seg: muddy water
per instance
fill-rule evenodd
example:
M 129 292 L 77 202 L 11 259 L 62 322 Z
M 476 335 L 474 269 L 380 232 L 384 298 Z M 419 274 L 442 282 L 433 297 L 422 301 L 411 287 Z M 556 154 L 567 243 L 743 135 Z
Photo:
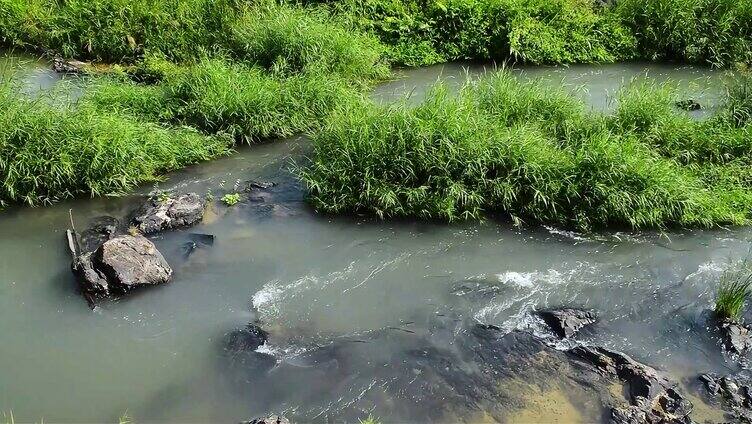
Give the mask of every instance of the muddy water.
M 235 422 L 276 410 L 301 421 L 355 421 L 373 414 L 384 422 L 424 421 L 591 422 L 600 420 L 604 413 L 589 391 L 551 370 L 486 369 L 469 352 L 477 347 L 469 336 L 467 323 L 493 324 L 505 330 L 526 329 L 546 337 L 546 330 L 529 313 L 536 308 L 566 305 L 594 308 L 603 319 L 580 340 L 622 350 L 688 384 L 697 373 L 734 367 L 721 356 L 717 340 L 705 327 L 715 282 L 724 265 L 749 253 L 749 229 L 655 233 L 612 232 L 589 236 L 544 227 L 516 229 L 506 223 L 458 223 L 380 222 L 358 217 L 318 216 L 305 206 L 302 190 L 289 170 L 310 151 L 306 139 L 294 139 L 243 149 L 235 155 L 170 175 L 160 188 L 220 195 L 251 179 L 277 182 L 264 202 L 248 200 L 230 209 L 216 202 L 202 225 L 161 235 L 153 239 L 175 270 L 174 282 L 90 309 L 76 291 L 62 237 L 71 211 L 79 228 L 98 215 L 122 216 L 141 200 L 135 197 L 70 201 L 48 208 L 4 210 L 0 220 L 0 411 L 12 411 L 17 422 L 111 422 L 126 413 L 137 422 Z M 534 75 L 557 84 L 564 80 L 587 86 L 593 107 L 606 104 L 605 97 L 647 65 L 614 65 L 600 68 L 522 69 L 523 78 Z M 223 351 L 225 334 L 257 318 L 272 336 L 262 350 L 277 357 L 271 371 Z M 381 86 L 375 95 L 384 102 L 411 90 L 418 97 L 439 75 L 455 82 L 464 71 L 461 66 L 446 66 L 408 72 L 404 79 Z M 703 70 L 649 65 L 648 75 L 673 78 L 711 97 L 719 75 Z M 184 247 L 193 233 L 214 234 L 216 243 L 187 254 Z M 697 400 L 698 411 L 713 420 L 717 413 Z

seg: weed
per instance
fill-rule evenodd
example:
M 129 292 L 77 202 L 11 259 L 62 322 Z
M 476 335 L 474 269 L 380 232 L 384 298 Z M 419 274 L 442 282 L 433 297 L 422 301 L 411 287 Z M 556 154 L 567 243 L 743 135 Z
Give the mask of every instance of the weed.
M 225 194 L 221 199 L 221 200 L 225 205 L 229 206 L 233 206 L 240 202 L 241 199 L 240 194 L 236 193 L 232 193 L 234 194 Z

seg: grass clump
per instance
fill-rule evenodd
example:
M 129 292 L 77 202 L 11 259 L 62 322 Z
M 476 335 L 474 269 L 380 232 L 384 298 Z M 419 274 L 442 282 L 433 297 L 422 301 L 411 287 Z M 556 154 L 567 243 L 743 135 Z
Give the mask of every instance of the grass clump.
M 752 272 L 745 261 L 741 267 L 725 271 L 722 275 L 718 286 L 715 304 L 715 313 L 719 318 L 736 322 L 741 320 L 747 299 L 752 295 Z
M 733 180 L 727 174 L 735 160 L 746 160 L 750 153 L 750 142 L 720 120 L 707 123 L 685 119 L 667 98 L 665 109 L 661 104 L 654 105 L 656 113 L 636 107 L 661 96 L 660 90 L 643 87 L 622 93 L 621 106 L 613 117 L 587 113 L 581 103 L 563 92 L 550 91 L 536 83 L 519 83 L 509 72 L 501 71 L 476 83 L 470 83 L 454 98 L 440 85 L 420 106 L 412 108 L 404 104 L 383 107 L 368 105 L 339 108 L 315 138 L 314 163 L 301 173 L 315 208 L 331 213 L 368 212 L 381 217 L 413 217 L 448 220 L 476 218 L 501 212 L 516 221 L 553 223 L 585 230 L 609 226 L 658 227 L 673 225 L 706 227 L 721 224 L 743 224 L 749 221 L 752 199 L 749 181 Z M 712 144 L 714 135 L 735 142 Z M 694 138 L 684 139 L 682 135 L 702 132 Z
M 38 205 L 78 195 L 96 196 L 124 192 L 143 182 L 158 180 L 159 174 L 228 153 L 231 142 L 228 137 L 208 137 L 188 128 L 170 128 L 142 121 L 129 115 L 117 113 L 103 114 L 90 105 L 67 106 L 53 105 L 49 99 L 42 98 L 31 100 L 19 98 L 11 84 L 0 85 L 0 107 L 3 111 L 0 121 L 0 203 L 24 203 L 30 205 Z

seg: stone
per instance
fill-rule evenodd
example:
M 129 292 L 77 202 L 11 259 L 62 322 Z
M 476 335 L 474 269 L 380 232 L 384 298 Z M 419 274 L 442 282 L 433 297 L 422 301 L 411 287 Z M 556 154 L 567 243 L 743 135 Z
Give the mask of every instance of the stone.
M 685 99 L 687 100 L 683 100 L 675 102 L 675 106 L 680 109 L 688 111 L 693 111 L 700 110 L 702 107 L 699 102 L 698 102 L 693 99 Z
M 290 421 L 286 418 L 282 416 L 278 415 L 268 415 L 270 416 L 257 418 L 249 421 L 244 421 L 240 424 L 290 424 Z
M 742 324 L 726 320 L 719 323 L 719 328 L 724 347 L 731 353 L 742 355 L 749 351 L 752 346 L 752 332 L 749 327 Z
M 155 198 L 148 201 L 134 219 L 135 226 L 144 234 L 150 234 L 165 230 L 179 227 L 192 225 L 202 220 L 203 218 L 205 206 L 205 200 L 195 193 L 190 193 L 171 198 L 161 199 Z
M 579 309 L 568 308 L 540 311 L 539 315 L 554 332 L 560 338 L 569 338 L 575 335 L 582 327 L 596 322 L 596 315 L 592 312 Z
M 226 336 L 225 349 L 232 352 L 243 351 L 253 351 L 268 341 L 268 333 L 256 325 L 251 323 L 244 328 L 231 332 Z
M 688 422 L 693 407 L 691 402 L 686 399 L 676 390 L 677 384 L 652 367 L 636 361 L 624 353 L 612 351 L 602 347 L 578 346 L 567 351 L 572 355 L 581 360 L 592 365 L 605 374 L 615 376 L 626 385 L 629 396 L 628 400 L 630 405 L 628 409 L 621 408 L 612 409 L 612 422 L 619 423 L 648 422 Z
M 96 251 L 82 255 L 74 260 L 73 268 L 74 272 L 79 278 L 82 291 L 98 297 L 110 295 L 113 291 L 118 292 L 126 292 L 136 287 L 161 284 L 169 281 L 172 275 L 172 270 L 164 258 L 151 241 L 142 236 L 121 235 L 104 242 Z
M 95 250 L 105 242 L 113 238 L 117 235 L 120 224 L 119 219 L 109 216 L 100 216 L 92 220 L 89 227 L 81 233 L 81 245 L 82 253 L 91 252 Z
M 58 56 L 53 59 L 52 68 L 55 72 L 61 73 L 76 74 L 83 74 L 87 72 L 87 68 L 90 66 L 88 63 L 76 60 L 66 60 Z
M 698 378 L 704 385 L 710 396 L 716 398 L 720 398 L 725 404 L 729 406 L 735 419 L 739 422 L 752 422 L 752 380 L 747 373 L 743 371 L 734 375 L 720 376 L 714 373 L 701 374 Z

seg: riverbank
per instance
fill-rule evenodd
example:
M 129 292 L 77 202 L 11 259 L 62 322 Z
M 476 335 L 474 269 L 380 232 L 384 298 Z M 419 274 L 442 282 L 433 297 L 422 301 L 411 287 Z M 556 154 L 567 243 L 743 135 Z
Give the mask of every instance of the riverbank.
M 559 97 L 551 101 L 562 122 L 574 119 L 572 132 L 543 134 L 512 128 L 516 125 L 536 126 L 550 111 L 539 110 L 497 126 L 476 122 L 457 125 L 482 125 L 484 138 L 550 138 L 555 144 L 580 145 L 587 140 L 600 158 L 564 153 L 556 166 L 513 182 L 490 184 L 484 176 L 442 178 L 441 188 L 414 181 L 418 190 L 396 195 L 392 188 L 356 200 L 352 193 L 364 192 L 363 185 L 385 185 L 379 173 L 345 185 L 329 181 L 326 172 L 341 172 L 336 163 L 348 154 L 326 151 L 330 131 L 350 131 L 342 115 L 379 114 L 370 123 L 388 140 L 391 116 L 385 108 L 373 108 L 362 94 L 376 82 L 390 77 L 389 65 L 434 63 L 459 58 L 537 63 L 576 63 L 609 62 L 639 58 L 684 60 L 726 66 L 749 62 L 747 10 L 720 0 L 714 9 L 675 2 L 660 14 L 652 3 L 645 14 L 637 13 L 638 3 L 623 1 L 610 6 L 572 0 L 546 2 L 450 3 L 421 7 L 412 3 L 346 2 L 301 5 L 264 2 L 251 6 L 229 1 L 211 4 L 203 0 L 158 3 L 100 0 L 94 3 L 5 0 L 0 6 L 0 37 L 7 46 L 96 61 L 87 80 L 86 94 L 70 107 L 43 106 L 18 96 L 13 83 L 2 85 L 5 107 L 19 112 L 8 115 L 0 141 L 0 171 L 4 176 L 0 202 L 39 205 L 78 195 L 123 194 L 138 184 L 155 181 L 164 172 L 227 153 L 234 146 L 303 133 L 315 136 L 319 170 L 304 171 L 316 207 L 329 212 L 368 210 L 380 216 L 412 216 L 447 219 L 481 217 L 481 210 L 504 212 L 516 221 L 545 222 L 585 228 L 623 224 L 636 228 L 673 225 L 704 226 L 747 223 L 747 179 L 737 175 L 745 169 L 747 118 L 750 94 L 737 92 L 724 115 L 703 127 L 666 109 L 677 100 L 656 90 L 643 90 L 625 119 L 643 119 L 639 114 L 658 113 L 668 123 L 639 122 L 635 128 L 623 128 L 585 117 L 580 106 Z M 661 46 L 650 35 L 666 30 L 672 16 L 683 16 L 686 32 L 675 37 L 676 45 Z M 516 162 L 514 151 L 499 151 L 497 147 L 481 148 L 498 172 L 516 172 L 501 162 Z M 612 173 L 599 165 L 628 157 L 632 168 Z M 695 45 L 696 36 L 720 21 L 733 23 Z M 456 146 L 464 136 L 437 128 L 434 135 Z M 529 93 L 511 84 L 503 95 L 523 98 Z M 451 159 L 461 169 L 472 165 L 464 152 Z M 574 177 L 572 168 L 589 161 L 594 163 L 586 173 Z M 83 121 L 102 129 L 88 133 L 75 125 Z M 109 120 L 117 120 L 118 136 L 106 133 Z M 432 148 L 426 164 L 445 160 Z M 645 143 L 664 151 L 656 156 L 640 147 Z M 493 194 L 476 192 L 480 180 Z M 490 90 L 488 102 L 504 102 L 497 95 Z M 88 139 L 98 148 L 89 151 L 81 146 Z M 540 161 L 551 150 L 539 144 Z M 640 192 L 633 192 L 629 181 L 636 179 Z M 402 196 L 422 199 L 408 202 L 393 199 Z M 581 216 L 595 206 L 595 217 Z M 557 178 L 581 182 L 561 185 Z M 468 115 L 457 120 L 478 120 Z M 493 116 L 482 110 L 483 120 Z M 547 187 L 535 186 L 531 177 Z M 392 34 L 389 25 L 401 28 Z M 329 134 L 319 132 L 326 124 Z M 455 102 L 447 97 L 439 103 Z

